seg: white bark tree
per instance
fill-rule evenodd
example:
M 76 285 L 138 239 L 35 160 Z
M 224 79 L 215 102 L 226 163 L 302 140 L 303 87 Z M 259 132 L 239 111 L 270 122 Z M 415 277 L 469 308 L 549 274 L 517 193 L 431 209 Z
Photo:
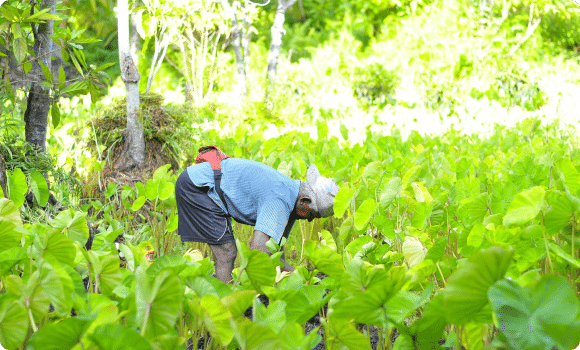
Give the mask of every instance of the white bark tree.
M 275 17 L 274 22 L 271 28 L 271 41 L 270 50 L 268 56 L 267 81 L 266 91 L 264 100 L 267 108 L 271 109 L 273 105 L 275 90 L 276 77 L 278 60 L 282 43 L 282 38 L 285 33 L 283 26 L 285 21 L 285 12 L 298 0 L 278 0 L 278 4 Z
M 139 87 L 140 76 L 136 66 L 131 55 L 131 51 L 129 27 L 129 9 L 128 0 L 118 0 L 117 12 L 118 20 L 119 61 L 120 63 L 121 77 L 126 87 L 127 121 L 124 149 L 121 159 L 116 167 L 122 171 L 129 171 L 142 166 L 145 160 L 145 145 L 143 127 L 143 123 L 138 113 L 140 104 Z

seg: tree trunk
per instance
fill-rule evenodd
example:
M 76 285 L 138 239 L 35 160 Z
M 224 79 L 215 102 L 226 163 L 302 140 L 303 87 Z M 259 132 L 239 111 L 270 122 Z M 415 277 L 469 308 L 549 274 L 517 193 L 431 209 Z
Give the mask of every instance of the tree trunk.
M 51 104 L 49 89 L 45 89 L 40 82 L 33 82 L 31 86 L 28 97 L 27 104 L 27 108 L 24 114 L 25 128 L 25 140 L 44 153 L 46 149 L 47 119 Z M 54 21 L 50 20 L 43 23 L 39 24 L 35 39 L 34 50 L 36 54 L 36 58 L 46 65 L 49 71 L 51 71 L 52 61 L 51 59 L 53 42 L 51 38 L 54 31 Z M 56 9 L 56 0 L 43 0 L 41 4 L 41 10 L 49 8 L 49 12 L 54 14 Z
M 127 122 L 127 127 L 125 135 L 125 141 L 123 153 L 119 162 L 115 167 L 122 171 L 130 171 L 143 165 L 145 158 L 145 146 L 142 122 L 138 114 L 140 102 L 138 85 L 140 76 L 131 55 L 129 25 L 129 21 L 128 0 L 118 0 L 117 12 L 118 20 L 119 59 L 120 65 L 121 77 L 125 84 L 126 88 Z
M 0 195 L 0 198 L 4 197 L 8 198 L 7 185 L 7 178 L 6 173 L 7 167 L 4 158 L 2 154 L 0 154 L 0 187 L 2 191 L 2 195 Z
M 244 63 L 244 59 L 242 55 L 241 37 L 237 18 L 236 13 L 236 4 L 239 4 L 239 0 L 234 2 L 234 6 L 230 6 L 228 0 L 222 0 L 221 3 L 224 8 L 229 15 L 232 23 L 231 36 L 232 34 L 232 45 L 234 49 L 236 60 L 238 75 L 238 87 L 239 91 L 242 96 L 247 96 L 246 79 L 246 73 Z
M 298 0 L 279 0 L 273 25 L 271 28 L 271 43 L 268 58 L 267 79 L 266 83 L 265 104 L 268 109 L 273 108 L 273 103 L 275 88 L 277 65 L 282 43 L 282 38 L 285 32 L 283 28 L 283 25 L 285 21 L 285 13 L 289 7 L 290 7 Z
M 250 48 L 251 36 L 253 31 L 252 20 L 250 16 L 250 10 L 248 6 L 249 1 L 245 1 L 245 5 L 243 25 L 242 36 L 242 47 L 244 51 L 244 65 L 246 76 L 246 80 L 250 73 L 249 67 L 250 53 Z
M 130 37 L 131 55 L 135 65 L 137 68 L 139 65 L 139 54 L 141 49 L 141 45 L 140 36 L 136 28 L 141 24 L 142 18 L 140 10 L 139 12 L 132 12 L 130 16 Z M 132 6 L 135 10 L 140 4 L 140 0 L 135 0 Z

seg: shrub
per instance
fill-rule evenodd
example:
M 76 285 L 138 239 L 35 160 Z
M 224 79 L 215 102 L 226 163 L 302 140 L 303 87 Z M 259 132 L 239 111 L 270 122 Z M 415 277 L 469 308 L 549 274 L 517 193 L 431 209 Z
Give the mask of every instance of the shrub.
M 365 66 L 356 68 L 352 84 L 354 96 L 366 107 L 373 106 L 378 106 L 382 108 L 388 104 L 393 104 L 396 102 L 394 98 L 395 91 L 399 83 L 399 78 L 395 71 L 387 70 L 381 63 L 375 63 Z
M 516 68 L 511 70 L 502 72 L 496 76 L 495 80 L 486 91 L 482 92 L 473 89 L 470 95 L 474 98 L 479 99 L 485 96 L 490 100 L 496 100 L 504 107 L 510 107 L 519 106 L 529 111 L 534 111 L 545 105 L 546 101 L 545 93 L 541 90 L 536 82 L 530 80 L 526 73 L 519 72 Z

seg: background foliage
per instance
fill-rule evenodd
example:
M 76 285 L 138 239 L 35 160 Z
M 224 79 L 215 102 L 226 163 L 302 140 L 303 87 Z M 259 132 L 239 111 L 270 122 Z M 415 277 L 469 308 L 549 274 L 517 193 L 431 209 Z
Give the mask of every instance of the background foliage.
M 47 155 L 36 155 L 23 141 L 22 111 L 26 108 L 26 87 L 11 89 L 5 79 L 0 83 L 0 151 L 6 164 L 7 199 L 0 199 L 0 343 L 7 349 L 47 349 L 57 343 L 68 349 L 186 349 L 200 343 L 199 348 L 313 349 L 323 340 L 327 349 L 545 348 L 572 349 L 580 343 L 578 225 L 580 210 L 580 170 L 577 126 L 580 33 L 579 8 L 571 1 L 301 1 L 288 11 L 274 109 L 267 109 L 262 101 L 270 36 L 276 1 L 252 8 L 253 31 L 247 75 L 248 96 L 242 100 L 236 90 L 236 71 L 230 36 L 223 33 L 217 41 L 215 82 L 200 101 L 186 101 L 183 50 L 173 41 L 142 107 L 150 159 L 145 172 L 129 175 L 116 173 L 110 164 L 123 142 L 123 90 L 117 66 L 102 66 L 117 59 L 114 0 L 66 1 L 60 3 L 62 33 L 75 33 L 77 39 L 95 37 L 99 42 L 71 42 L 82 47 L 88 66 L 105 68 L 113 80 L 102 97 L 67 96 L 56 100 L 60 118 L 49 130 Z M 213 267 L 206 245 L 179 242 L 174 189 L 177 174 L 192 162 L 200 145 L 217 144 L 231 156 L 255 159 L 293 178 L 303 179 L 310 163 L 340 184 L 333 218 L 297 223 L 285 245 L 286 257 L 298 270 L 289 277 L 276 269 L 279 245 L 271 244 L 272 257 L 245 247 L 253 229 L 234 223 L 239 252 L 233 285 L 225 285 L 212 277 Z M 170 2 L 159 0 L 160 13 L 149 13 L 139 63 L 141 77 L 148 77 L 159 27 L 150 24 L 153 18 L 175 21 Z M 1 18 L 0 45 L 8 50 L 14 46 L 13 25 Z M 212 21 L 224 19 L 218 3 L 212 3 Z M 198 28 L 193 39 L 213 30 Z M 21 25 L 30 40 L 30 23 Z M 58 204 L 48 204 L 50 192 Z M 201 5 L 202 0 L 179 5 Z

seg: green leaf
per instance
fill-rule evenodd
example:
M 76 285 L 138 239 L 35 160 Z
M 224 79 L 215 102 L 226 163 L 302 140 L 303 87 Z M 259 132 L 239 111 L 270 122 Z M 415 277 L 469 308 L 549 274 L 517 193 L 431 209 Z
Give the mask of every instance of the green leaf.
M 149 342 L 134 330 L 117 324 L 112 324 L 102 324 L 96 328 L 88 338 L 97 345 L 101 350 L 151 350 L 152 348 Z
M 15 226 L 22 226 L 22 221 L 20 216 L 20 212 L 19 208 L 15 204 L 15 203 L 10 200 L 6 198 L 0 198 L 0 221 L 6 221 L 11 223 Z
M 305 255 L 315 267 L 329 276 L 338 280 L 341 278 L 344 271 L 344 267 L 341 256 L 329 247 L 320 245 L 315 241 L 310 240 L 305 242 L 304 247 L 304 253 Z
M 145 188 L 145 192 L 146 198 L 150 200 L 150 201 L 154 201 L 159 195 L 159 180 L 149 179 L 146 184 Z
M 61 117 L 60 114 L 60 108 L 57 104 L 53 104 L 51 108 L 51 118 L 53 127 L 56 129 L 60 122 Z
M 578 318 L 580 303 L 574 291 L 562 276 L 555 276 L 547 275 L 542 277 L 541 281 L 531 289 L 524 289 L 512 281 L 500 280 L 489 289 L 489 299 L 497 320 L 500 332 L 506 337 L 511 349 L 574 349 L 580 342 L 580 322 Z
M 512 260 L 513 250 L 507 250 L 497 247 L 492 247 L 481 251 L 471 257 L 452 274 L 448 280 L 447 285 L 443 293 L 444 297 L 444 305 L 449 323 L 459 325 L 463 325 L 473 321 L 484 323 L 491 323 L 491 315 L 487 295 L 488 289 L 497 281 L 503 278 Z
M 393 201 L 396 198 L 401 195 L 402 188 L 401 184 L 402 182 L 401 178 L 397 177 L 393 177 L 395 178 L 390 179 L 384 188 L 381 194 L 380 199 L 380 203 L 381 209 L 386 210 Z
M 16 349 L 22 345 L 26 337 L 29 325 L 29 319 L 26 310 L 21 303 L 15 300 L 10 300 L 10 298 L 0 296 L 0 344 L 8 349 Z
M 213 337 L 219 340 L 222 346 L 227 346 L 232 341 L 234 334 L 230 324 L 230 320 L 232 316 L 229 310 L 218 297 L 210 294 L 203 296 L 200 303 L 204 311 L 203 321 L 212 336 Z
M 561 247 L 556 244 L 550 241 L 549 246 L 550 250 L 559 257 L 563 259 L 571 266 L 577 269 L 580 269 L 580 260 L 574 257 L 573 257 L 564 251 Z
M 47 82 L 51 83 L 51 85 L 54 81 L 53 75 L 52 74 L 46 65 L 40 60 L 38 60 L 39 63 L 44 76 Z
M 280 337 L 280 345 L 282 350 L 310 350 L 314 348 L 322 341 L 322 337 L 317 334 L 319 327 L 312 329 L 308 335 L 305 335 L 303 330 L 299 323 L 287 323 L 284 327 L 280 332 L 278 336 Z
M 40 269 L 41 285 L 48 297 L 56 312 L 61 317 L 69 316 L 73 305 L 72 295 L 74 291 L 74 285 L 70 276 L 55 258 L 45 251 L 41 263 Z
M 260 302 L 258 298 L 255 298 L 253 305 L 253 321 L 261 324 L 268 327 L 278 334 L 282 329 L 286 322 L 285 307 L 286 309 L 286 301 L 278 300 L 271 302 L 267 308 Z
M 544 225 L 547 233 L 552 234 L 558 233 L 572 220 L 572 216 L 578 211 L 578 206 L 570 199 L 569 195 L 557 191 L 555 192 L 550 192 L 546 194 L 546 201 L 549 207 L 544 216 Z
M 348 141 L 348 135 L 349 131 L 348 130 L 344 124 L 341 124 L 339 128 L 340 132 L 343 137 L 344 140 L 347 141 Z
M 526 190 L 525 190 L 515 196 L 508 209 L 506 214 L 503 219 L 503 224 L 506 226 L 519 225 L 523 225 L 535 218 L 545 205 L 545 191 L 543 187 L 539 186 Z
M 20 168 L 15 168 L 12 174 L 8 174 L 8 189 L 10 200 L 12 200 L 17 207 L 21 207 L 25 200 L 25 195 L 28 190 L 28 186 L 27 184 L 26 177 L 23 172 Z
M 43 249 L 43 252 L 49 253 L 57 259 L 60 263 L 64 264 L 68 264 L 75 268 L 74 263 L 76 253 L 76 249 L 72 241 L 63 234 L 55 230 L 48 232 L 47 235 L 46 245 Z
M 343 217 L 346 210 L 349 206 L 351 202 L 354 193 L 354 189 L 350 188 L 342 188 L 337 194 L 333 205 L 334 211 L 334 217 L 339 218 Z
M 85 80 L 81 81 L 74 82 L 64 88 L 65 89 L 60 90 L 61 94 L 69 94 L 73 96 L 81 94 L 86 94 L 88 90 L 89 86 L 89 85 L 88 81 Z
M 25 249 L 21 247 L 14 247 L 7 249 L 2 249 L 2 252 L 0 252 L 0 277 L 8 274 L 12 268 L 22 260 L 28 256 Z M 1 242 L 0 246 L 4 246 Z M 1 226 L 0 230 L 2 230 Z
M 367 225 L 371 218 L 374 214 L 376 210 L 376 203 L 373 198 L 369 198 L 364 201 L 356 211 L 354 217 L 354 224 L 356 229 L 360 231 Z
M 421 318 L 414 323 L 411 328 L 411 332 L 415 335 L 415 344 L 417 349 L 442 349 L 438 343 L 443 336 L 444 330 L 447 324 L 445 316 L 446 312 L 443 303 L 443 294 L 438 294 L 429 302 L 428 302 L 422 312 Z
M 99 289 L 104 295 L 111 296 L 114 288 L 122 282 L 122 275 L 120 269 L 120 258 L 116 255 L 108 255 L 99 257 L 101 263 L 94 267 L 94 273 L 93 280 L 98 280 Z
M 403 254 L 410 268 L 411 268 L 422 262 L 424 260 L 427 253 L 427 250 L 417 238 L 410 236 L 406 236 L 403 244 L 402 249 Z
M 59 74 L 59 89 L 61 89 L 62 90 L 65 86 L 66 76 L 64 68 L 64 65 L 60 65 Z M 53 124 L 54 126 L 54 122 L 53 120 Z
M 241 273 L 247 277 L 255 290 L 261 290 L 261 286 L 271 286 L 275 283 L 276 273 L 275 267 L 272 261 L 266 253 L 256 250 L 251 250 L 242 242 L 236 239 L 236 242 L 241 261 L 240 265 Z
M 180 280 L 175 274 L 168 270 L 162 270 L 152 281 L 144 270 L 140 266 L 135 273 L 137 282 L 135 289 L 137 313 L 137 321 L 142 322 L 141 327 L 141 333 L 150 338 L 165 334 L 174 327 L 176 321 L 181 307 L 181 297 L 183 293 Z
M 335 344 L 335 338 L 347 348 L 345 349 L 354 350 L 371 350 L 370 342 L 363 334 L 356 330 L 353 324 L 342 319 L 335 319 L 329 318 L 328 322 L 323 323 L 325 331 L 325 339 L 327 343 Z
M 148 199 L 144 196 L 138 198 L 134 201 L 131 209 L 134 211 L 137 211 L 142 208 L 142 207 L 145 203 L 147 200 Z
M 89 231 L 88 226 L 86 221 L 86 217 L 87 213 L 78 211 L 74 212 L 74 216 L 72 215 L 73 213 L 72 209 L 61 212 L 55 219 L 53 225 L 53 227 L 61 232 L 65 233 L 72 241 L 79 244 L 79 246 L 84 246 L 89 238 Z
M 26 58 L 28 54 L 28 46 L 25 37 L 18 37 L 14 40 L 13 45 L 13 52 L 16 59 L 19 64 L 22 64 Z
M 107 69 L 117 64 L 114 62 L 108 62 L 110 63 L 106 63 L 98 67 L 93 71 L 95 72 L 102 71 Z
M 331 300 L 329 304 L 329 317 L 334 318 L 342 318 L 346 320 L 353 320 L 358 323 L 367 324 L 371 324 L 380 326 L 386 323 L 386 320 L 383 308 L 387 301 L 395 295 L 400 290 L 407 280 L 405 267 L 392 267 L 387 271 L 381 266 L 369 266 L 359 259 L 353 259 L 343 274 L 341 281 L 341 293 Z
M 34 195 L 38 203 L 41 207 L 45 207 L 48 201 L 49 197 L 49 190 L 48 185 L 46 180 L 42 174 L 36 170 L 32 170 L 30 173 L 30 188 Z
M 232 316 L 236 317 L 244 313 L 252 304 L 254 297 L 258 294 L 252 290 L 244 290 L 232 293 L 222 298 L 221 300 L 225 306 L 227 306 Z
M 431 260 L 435 263 L 436 263 L 441 260 L 445 252 L 449 238 L 444 236 L 439 238 L 428 251 L 426 256 L 425 257 L 426 260 Z
M 84 333 L 92 321 L 88 319 L 83 319 L 74 317 L 63 320 L 57 323 L 46 324 L 38 332 L 34 333 L 28 345 L 30 350 L 71 350 L 75 345 L 79 344 Z
M 13 223 L 6 221 L 0 221 L 0 252 L 12 248 L 19 247 L 21 244 L 21 240 L 22 234 L 14 229 L 16 227 Z
M 230 319 L 231 328 L 233 329 L 235 338 L 241 349 L 246 350 L 279 349 L 280 347 L 278 335 L 268 327 L 262 325 L 251 321 L 245 318 L 236 319 Z
M 566 187 L 572 195 L 577 195 L 580 190 L 580 173 L 576 169 L 573 164 L 571 160 L 567 158 L 563 158 L 561 162 L 560 167 L 560 179 L 562 180 Z
M 317 128 L 318 140 L 324 140 L 327 138 L 329 130 L 326 121 L 321 120 L 317 122 Z

